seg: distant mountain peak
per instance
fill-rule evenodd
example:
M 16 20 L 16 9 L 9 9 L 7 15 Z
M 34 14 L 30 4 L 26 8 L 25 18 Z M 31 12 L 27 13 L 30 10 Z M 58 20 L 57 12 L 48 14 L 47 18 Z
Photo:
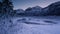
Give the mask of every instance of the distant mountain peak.
M 53 4 L 60 4 L 60 1 L 56 2 Z
M 36 7 L 32 7 L 35 8 L 42 8 L 39 6 L 34 6 Z

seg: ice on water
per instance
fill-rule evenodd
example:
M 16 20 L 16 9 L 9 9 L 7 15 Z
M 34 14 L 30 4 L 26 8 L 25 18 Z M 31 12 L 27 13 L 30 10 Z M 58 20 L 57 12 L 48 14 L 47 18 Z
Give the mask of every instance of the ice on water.
M 55 17 L 49 16 L 51 17 L 44 16 L 46 17 L 16 17 L 3 20 L 0 20 L 0 31 L 1 29 L 0 34 L 60 34 L 60 18 L 59 17 Z

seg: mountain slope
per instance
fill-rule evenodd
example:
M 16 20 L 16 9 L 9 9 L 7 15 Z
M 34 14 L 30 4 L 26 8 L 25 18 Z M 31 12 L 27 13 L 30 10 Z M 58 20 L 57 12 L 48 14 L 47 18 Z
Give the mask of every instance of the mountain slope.
M 60 1 L 53 3 L 44 9 L 49 9 L 47 10 L 46 11 L 48 16 L 49 15 L 58 15 L 56 16 L 60 15 Z M 45 11 L 46 10 L 44 10 L 44 11 Z

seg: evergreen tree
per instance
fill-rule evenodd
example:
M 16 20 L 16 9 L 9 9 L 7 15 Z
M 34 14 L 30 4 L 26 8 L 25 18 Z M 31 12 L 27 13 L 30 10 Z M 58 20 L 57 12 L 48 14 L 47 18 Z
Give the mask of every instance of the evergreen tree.
M 11 14 L 13 11 L 13 5 L 11 1 L 12 0 L 3 0 L 3 10 L 4 14 Z
M 2 2 L 0 2 L 0 18 L 2 15 Z
M 0 1 L 0 14 L 2 10 L 2 3 Z

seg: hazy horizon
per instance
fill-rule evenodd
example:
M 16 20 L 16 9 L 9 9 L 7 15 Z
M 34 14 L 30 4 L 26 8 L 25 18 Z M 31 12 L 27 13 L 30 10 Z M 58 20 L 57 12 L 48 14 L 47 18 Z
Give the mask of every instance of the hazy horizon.
M 59 1 L 60 1 L 60 0 L 13 0 L 14 8 L 15 9 L 25 9 L 29 7 L 39 6 L 43 8 L 46 7 L 52 3 Z
M 29 7 L 39 6 L 43 8 L 46 7 L 52 3 L 59 1 L 60 1 L 60 0 L 12 0 L 14 8 L 15 9 L 24 9 L 24 10 Z

